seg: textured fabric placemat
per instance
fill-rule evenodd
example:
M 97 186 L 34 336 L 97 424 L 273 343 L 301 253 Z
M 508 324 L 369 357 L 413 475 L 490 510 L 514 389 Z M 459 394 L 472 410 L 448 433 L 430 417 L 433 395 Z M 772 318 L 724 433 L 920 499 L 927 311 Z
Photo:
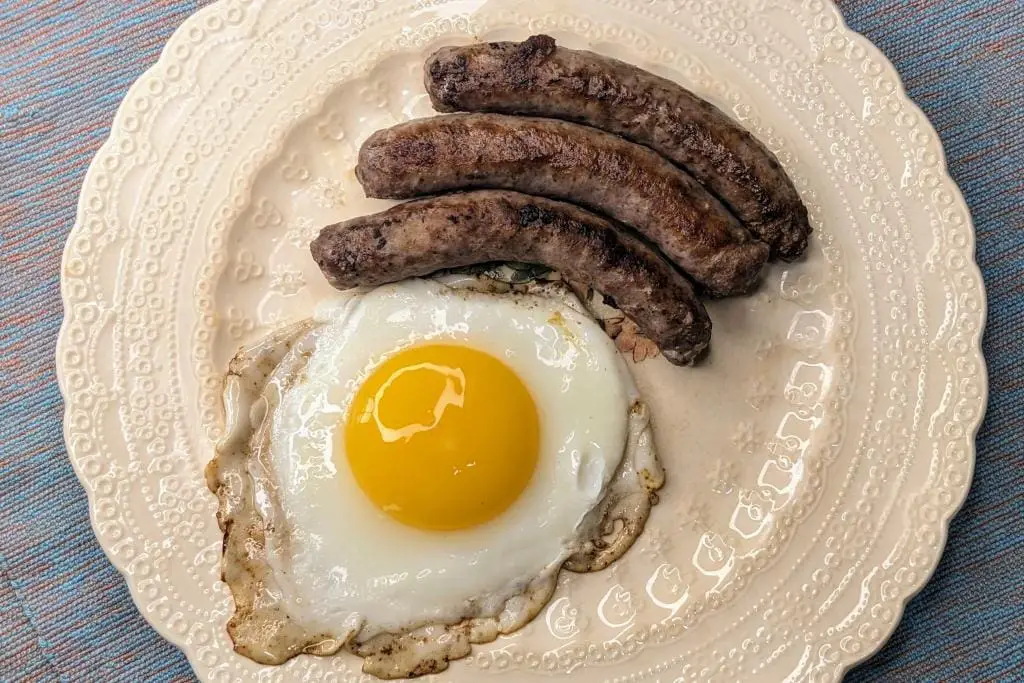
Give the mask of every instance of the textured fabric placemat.
M 183 655 L 157 635 L 138 613 L 121 578 L 96 543 L 89 524 L 85 495 L 70 467 L 61 437 L 62 404 L 54 376 L 53 349 L 62 314 L 58 278 L 61 249 L 73 222 L 78 192 L 88 163 L 108 133 L 114 111 L 130 84 L 153 62 L 172 31 L 203 2 L 135 0 L 0 0 L 0 473 L 0 681 L 194 681 Z M 978 229 L 978 257 L 987 282 L 990 311 L 984 346 L 991 376 L 990 406 L 979 439 L 975 482 L 966 504 L 953 523 L 947 550 L 935 577 L 910 605 L 895 635 L 878 655 L 849 674 L 848 681 L 1024 681 L 1024 362 L 1024 180 L 1024 38 L 1024 4 L 1019 0 L 846 0 L 840 4 L 851 26 L 869 37 L 896 64 L 911 95 L 932 120 L 944 142 L 951 171 L 965 193 Z

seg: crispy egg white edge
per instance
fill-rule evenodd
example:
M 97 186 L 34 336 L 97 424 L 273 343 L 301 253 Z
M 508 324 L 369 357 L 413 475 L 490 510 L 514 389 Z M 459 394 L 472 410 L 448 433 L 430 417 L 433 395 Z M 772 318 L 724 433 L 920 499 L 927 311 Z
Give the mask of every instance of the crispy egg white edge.
M 442 669 L 448 660 L 468 654 L 468 643 L 488 642 L 501 633 L 513 632 L 534 617 L 550 598 L 557 572 L 565 557 L 558 558 L 530 582 L 516 585 L 519 592 L 491 605 L 494 617 L 438 626 L 422 625 L 409 632 L 394 634 L 362 632 L 360 622 L 351 617 L 333 625 L 336 632 L 289 622 L 277 644 L 247 643 L 248 650 L 261 652 L 266 663 L 278 663 L 302 651 L 328 655 L 346 643 L 366 658 L 366 670 L 388 678 L 422 669 L 425 656 Z M 585 565 L 585 570 L 600 568 L 626 551 L 641 529 L 656 490 L 664 480 L 654 449 L 646 408 L 637 399 L 635 385 L 622 359 L 615 354 L 620 382 L 629 396 L 629 436 L 626 440 L 626 451 L 611 481 L 605 481 L 609 494 L 603 505 L 594 507 L 576 523 L 579 538 L 597 538 L 611 515 L 632 515 L 642 517 L 604 563 Z M 239 375 L 228 378 L 224 397 L 238 404 L 228 409 L 229 437 L 219 450 L 218 460 L 227 460 L 228 453 L 237 452 L 238 441 L 255 420 L 265 418 L 260 409 L 245 409 L 246 402 L 253 406 L 265 401 L 257 380 Z M 265 565 L 257 580 L 229 582 L 238 603 L 238 591 L 262 592 L 265 611 L 244 615 L 251 620 L 270 619 L 281 625 L 281 616 L 290 610 L 280 599 L 284 592 L 270 567 Z M 222 462 L 221 476 L 211 475 L 211 488 L 217 489 L 221 499 L 221 517 L 237 516 L 246 506 L 239 476 L 239 463 Z M 558 283 L 527 286 L 532 293 L 559 300 L 570 310 L 587 317 L 577 299 Z M 317 310 L 316 320 L 325 320 L 353 307 L 365 291 L 346 293 Z M 262 505 L 249 505 L 250 511 L 258 509 L 274 531 L 283 514 L 269 502 L 274 485 L 265 481 L 259 488 Z M 445 285 L 458 289 L 506 290 L 499 284 L 464 276 L 449 276 L 443 279 Z M 426 647 L 422 635 L 438 627 L 450 635 L 445 646 Z M 249 557 L 243 562 L 226 554 L 224 564 L 251 564 L 267 558 Z M 280 377 L 269 383 L 281 389 L 290 386 L 290 378 Z M 575 547 L 577 557 L 594 551 L 592 542 L 589 548 Z M 623 505 L 622 501 L 637 500 L 641 492 L 643 503 Z M 258 368 L 249 375 L 266 375 L 265 369 Z M 609 346 L 612 342 L 602 334 L 597 338 Z M 258 634 L 262 632 L 257 625 L 248 632 Z M 304 333 L 311 338 L 317 336 L 315 331 Z

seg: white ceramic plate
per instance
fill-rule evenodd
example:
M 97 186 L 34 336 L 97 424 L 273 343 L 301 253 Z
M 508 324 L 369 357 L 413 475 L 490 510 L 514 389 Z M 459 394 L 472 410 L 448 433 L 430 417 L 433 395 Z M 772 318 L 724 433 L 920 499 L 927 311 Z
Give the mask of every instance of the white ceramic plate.
M 641 388 L 660 393 L 654 420 L 687 441 L 659 439 L 670 482 L 641 540 L 613 570 L 565 578 L 550 606 L 526 630 L 477 649 L 438 679 L 476 682 L 485 673 L 512 671 L 514 681 L 571 673 L 583 681 L 832 680 L 877 649 L 895 627 L 906 600 L 926 582 L 941 554 L 948 522 L 971 483 L 975 431 L 985 407 L 986 381 L 979 345 L 985 305 L 967 209 L 945 169 L 938 138 L 918 109 L 908 101 L 892 66 L 824 0 L 556 0 L 429 0 L 391 2 L 322 0 L 224 0 L 192 16 L 171 38 L 159 62 L 133 86 L 88 174 L 64 257 L 62 283 L 66 314 L 57 353 L 69 455 L 89 495 L 96 534 L 148 621 L 184 651 L 203 680 L 360 680 L 358 659 L 300 657 L 277 669 L 263 669 L 233 653 L 224 628 L 232 603 L 217 575 L 221 541 L 201 472 L 218 431 L 220 376 L 235 347 L 285 320 L 302 317 L 328 289 L 305 250 L 320 225 L 386 205 L 364 199 L 352 171 L 359 142 L 377 128 L 431 112 L 419 76 L 423 57 L 439 44 L 552 33 L 561 43 L 614 55 L 684 83 L 735 116 L 777 152 L 808 204 L 817 231 L 805 263 L 773 269 L 757 296 L 713 304 L 714 356 L 700 368 L 671 370 L 659 359 L 638 365 Z

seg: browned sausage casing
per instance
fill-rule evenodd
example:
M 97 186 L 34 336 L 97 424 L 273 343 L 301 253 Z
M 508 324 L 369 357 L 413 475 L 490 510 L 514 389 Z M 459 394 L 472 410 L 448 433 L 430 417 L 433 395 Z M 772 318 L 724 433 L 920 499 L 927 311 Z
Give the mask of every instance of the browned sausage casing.
M 596 129 L 559 120 L 489 114 L 455 114 L 411 121 L 375 133 L 361 146 L 356 174 L 368 196 L 400 199 L 461 189 L 499 188 L 570 201 L 612 217 L 642 233 L 713 295 L 728 295 L 750 291 L 767 259 L 769 247 L 753 238 L 720 203 L 694 179 L 652 150 Z
M 653 149 L 690 171 L 699 181 L 714 192 L 758 238 L 771 245 L 774 256 L 792 260 L 804 251 L 811 229 L 803 201 L 773 154 L 746 130 L 713 105 L 677 84 L 626 63 L 590 52 L 556 47 L 554 39 L 540 34 L 521 43 L 505 42 L 441 48 L 426 61 L 425 83 L 435 107 L 440 111 L 481 111 L 554 117 L 584 123 L 625 137 Z
M 656 252 L 605 219 L 573 205 L 513 192 L 483 190 L 439 196 L 405 203 L 376 214 L 325 227 L 311 245 L 311 254 L 331 284 L 339 289 L 378 285 L 447 269 L 495 261 L 513 261 L 541 264 L 556 270 L 571 281 L 586 285 L 614 299 L 616 306 L 636 323 L 642 333 L 655 342 L 670 362 L 681 365 L 693 362 L 710 343 L 711 322 L 687 279 Z

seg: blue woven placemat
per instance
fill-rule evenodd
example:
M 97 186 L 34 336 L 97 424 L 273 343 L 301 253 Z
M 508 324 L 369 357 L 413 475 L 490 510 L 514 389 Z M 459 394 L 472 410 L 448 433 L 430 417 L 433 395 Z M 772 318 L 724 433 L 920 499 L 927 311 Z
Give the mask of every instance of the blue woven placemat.
M 62 316 L 58 280 L 61 249 L 73 223 L 77 196 L 87 164 L 108 133 L 114 111 L 129 85 L 154 61 L 171 31 L 203 2 L 136 0 L 0 0 L 0 407 L 0 681 L 190 681 L 194 679 L 182 654 L 156 634 L 137 612 L 120 577 L 98 547 L 89 524 L 85 496 L 68 463 L 61 437 L 62 404 L 54 377 L 53 346 Z M 975 482 L 964 508 L 953 522 L 949 544 L 936 576 L 910 605 L 894 637 L 878 655 L 849 674 L 849 681 L 1024 681 L 1024 374 L 1024 211 L 1024 113 L 1024 4 L 1019 0 L 846 0 L 840 4 L 852 27 L 868 36 L 898 66 L 910 94 L 925 111 L 943 138 L 951 172 L 967 196 L 978 230 L 978 257 L 987 283 L 990 307 L 985 349 L 991 375 L 991 402 L 979 439 Z

